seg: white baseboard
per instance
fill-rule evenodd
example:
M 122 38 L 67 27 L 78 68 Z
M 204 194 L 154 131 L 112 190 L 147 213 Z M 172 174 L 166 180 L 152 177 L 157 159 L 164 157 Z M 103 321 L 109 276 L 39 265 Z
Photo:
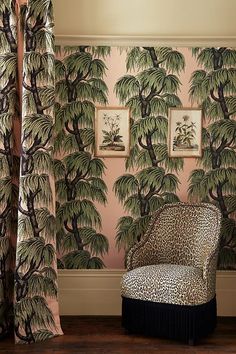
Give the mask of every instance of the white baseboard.
M 102 269 L 104 270 L 59 270 L 59 275 L 58 279 L 59 285 L 59 291 L 60 311 L 61 315 L 121 315 L 120 281 L 124 270 Z M 236 271 L 217 271 L 217 282 L 216 287 L 218 311 L 218 316 L 236 316 Z

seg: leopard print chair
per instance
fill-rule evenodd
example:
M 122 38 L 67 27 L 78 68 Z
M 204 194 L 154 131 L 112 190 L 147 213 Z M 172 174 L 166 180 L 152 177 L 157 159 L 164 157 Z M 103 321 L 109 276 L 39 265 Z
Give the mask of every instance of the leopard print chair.
M 123 276 L 121 284 L 122 306 L 122 325 L 130 332 L 178 339 L 186 341 L 190 344 L 194 344 L 197 340 L 213 331 L 216 324 L 216 300 L 215 293 L 216 271 L 221 221 L 221 214 L 217 207 L 211 204 L 205 203 L 195 204 L 177 203 L 163 206 L 153 214 L 148 228 L 141 241 L 131 248 L 127 257 L 127 271 Z

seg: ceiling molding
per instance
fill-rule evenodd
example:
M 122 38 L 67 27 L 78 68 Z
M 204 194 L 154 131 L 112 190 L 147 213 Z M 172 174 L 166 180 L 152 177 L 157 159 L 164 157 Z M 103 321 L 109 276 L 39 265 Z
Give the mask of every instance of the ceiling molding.
M 210 46 L 218 47 L 219 46 L 236 47 L 236 36 L 206 36 L 202 37 L 196 36 L 133 36 L 118 36 L 114 35 L 110 36 L 104 35 L 64 35 L 56 34 L 55 36 L 57 45 L 98 45 L 121 46 L 169 46 L 190 47 L 197 46 L 201 47 Z

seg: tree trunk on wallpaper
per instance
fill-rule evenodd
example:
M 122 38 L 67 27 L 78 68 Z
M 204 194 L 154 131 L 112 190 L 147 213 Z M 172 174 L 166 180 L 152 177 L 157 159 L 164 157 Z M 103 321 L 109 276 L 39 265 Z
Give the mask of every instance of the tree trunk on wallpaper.
M 92 156 L 94 149 L 94 125 L 95 103 L 102 105 L 107 104 L 107 87 L 103 79 L 106 67 L 103 61 L 110 52 L 110 47 L 89 47 L 79 46 L 73 47 L 58 48 L 58 57 L 63 58 L 56 61 L 56 100 L 56 140 L 55 151 L 56 155 L 55 164 L 57 207 L 57 240 L 59 256 L 58 265 L 61 268 L 80 269 L 78 268 L 99 269 L 105 266 L 101 257 L 108 252 L 108 239 L 96 230 L 101 227 L 101 218 L 94 203 L 106 204 L 107 187 L 102 178 L 105 168 L 103 161 Z
M 218 267 L 221 269 L 236 269 L 236 223 L 233 216 L 236 211 L 236 154 L 235 150 L 236 146 L 236 124 L 235 120 L 236 114 L 236 50 L 229 48 L 221 47 L 223 48 L 193 48 L 193 53 L 202 69 L 194 72 L 191 79 L 190 97 L 202 107 L 205 118 L 209 121 L 209 125 L 203 129 L 203 157 L 198 160 L 198 164 L 203 168 L 192 171 L 190 178 L 189 197 L 195 200 L 202 200 L 211 202 L 215 204 L 220 208 L 223 217 L 221 241 Z
M 53 136 L 52 132 L 54 121 L 54 57 L 53 46 L 54 48 L 52 5 L 50 0 L 32 0 L 22 8 L 24 37 L 23 80 L 21 149 L 20 154 L 20 171 L 18 205 L 18 225 L 15 272 L 15 286 L 14 321 L 16 340 L 23 343 L 30 343 L 46 339 L 62 333 L 60 328 L 58 316 L 57 283 L 55 235 L 55 204 L 53 170 Z M 4 44 L 4 62 L 1 66 L 1 82 L 8 83 L 9 89 L 3 88 L 1 92 L 2 104 L 1 125 L 2 157 L 1 162 L 4 167 L 4 175 L 1 180 L 3 195 L 1 199 L 1 224 L 4 231 L 5 237 L 9 237 L 7 230 L 8 223 L 6 207 L 14 206 L 14 201 L 11 197 L 15 188 L 10 187 L 13 177 L 10 145 L 10 139 L 12 132 L 10 121 L 14 112 L 14 105 L 18 104 L 14 85 L 17 67 L 16 52 L 16 29 L 15 22 L 6 28 L 5 23 L 9 23 L 9 18 L 15 19 L 15 1 L 3 1 L 2 12 L 4 26 L 2 31 L 1 40 Z M 1 266 L 1 273 L 2 291 L 4 296 L 5 288 L 4 271 L 7 266 Z M 1 265 L 9 251 L 5 252 L 1 250 Z M 14 134 L 20 134 L 19 131 L 14 130 Z
M 127 71 L 136 71 L 136 75 L 125 75 L 116 83 L 115 90 L 120 102 L 130 108 L 132 120 L 131 129 L 131 151 L 126 163 L 126 170 L 139 170 L 135 173 L 123 175 L 117 179 L 114 185 L 115 193 L 124 206 L 125 211 L 132 215 L 121 217 L 118 223 L 116 239 L 118 247 L 127 250 L 140 239 L 146 229 L 151 213 L 164 204 L 180 201 L 176 193 L 179 182 L 177 176 L 171 172 L 177 172 L 183 168 L 183 158 L 168 158 L 167 138 L 168 124 L 167 116 L 169 107 L 176 107 L 181 106 L 181 102 L 177 95 L 180 84 L 179 78 L 174 73 L 178 74 L 184 69 L 185 63 L 183 55 L 172 48 L 136 47 L 127 51 Z
M 17 195 L 17 189 L 13 184 L 13 127 L 14 121 L 17 117 L 17 96 L 16 92 L 17 84 L 17 41 L 16 32 L 17 26 L 16 9 L 16 5 L 15 1 L 2 1 L 0 5 L 0 337 L 5 336 L 9 331 L 11 323 L 13 292 L 13 275 L 12 264 L 15 244 L 13 235 L 16 233 L 15 223 L 13 223 L 14 209 L 14 196 Z

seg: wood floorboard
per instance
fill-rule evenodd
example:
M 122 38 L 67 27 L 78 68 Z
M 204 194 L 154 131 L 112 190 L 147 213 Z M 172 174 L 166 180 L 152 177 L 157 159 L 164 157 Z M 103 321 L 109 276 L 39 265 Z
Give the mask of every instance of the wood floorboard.
M 147 354 L 155 353 L 176 354 L 214 354 L 231 353 L 236 354 L 236 317 L 232 318 L 223 317 L 218 319 L 218 324 L 214 334 L 203 340 L 197 346 L 191 347 L 185 344 L 173 341 L 136 335 L 127 335 L 121 326 L 121 318 L 116 316 L 63 316 L 61 320 L 64 336 L 57 337 L 42 343 L 37 343 L 29 345 L 13 345 L 13 338 L 9 337 L 0 342 L 0 354 L 75 354 L 79 353 L 88 354 Z

